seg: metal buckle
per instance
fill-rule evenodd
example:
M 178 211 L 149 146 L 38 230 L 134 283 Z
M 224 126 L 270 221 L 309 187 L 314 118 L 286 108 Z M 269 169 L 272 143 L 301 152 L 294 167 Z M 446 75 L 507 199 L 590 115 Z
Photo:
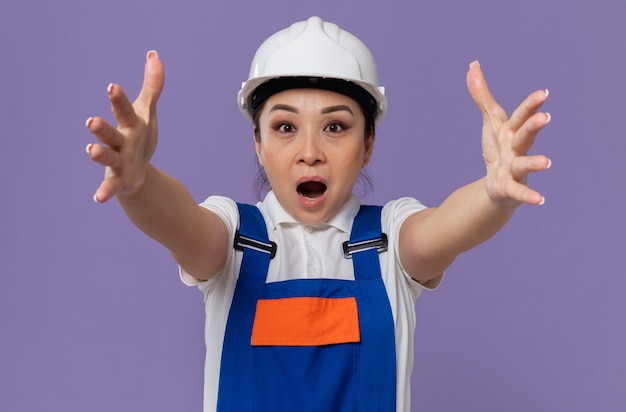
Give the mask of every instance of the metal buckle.
M 343 247 L 344 257 L 350 259 L 352 256 L 352 254 L 372 249 L 377 249 L 378 254 L 379 253 L 387 251 L 388 247 L 388 239 L 386 234 L 383 232 L 381 238 L 353 243 L 352 244 L 347 241 L 343 243 Z
M 248 248 L 269 254 L 271 259 L 275 257 L 277 249 L 277 245 L 275 242 L 265 243 L 249 238 L 240 235 L 239 231 L 237 231 L 234 238 L 234 248 L 242 251 L 246 248 Z

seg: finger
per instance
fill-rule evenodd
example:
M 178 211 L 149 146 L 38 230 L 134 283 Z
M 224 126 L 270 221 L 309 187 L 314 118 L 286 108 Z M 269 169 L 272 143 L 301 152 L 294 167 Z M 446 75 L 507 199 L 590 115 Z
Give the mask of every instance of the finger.
M 86 122 L 86 126 L 93 135 L 97 136 L 98 140 L 112 148 L 117 149 L 121 148 L 125 141 L 124 136 L 113 126 L 100 117 L 89 117 Z
M 536 113 L 524 122 L 524 123 L 517 132 L 512 144 L 512 149 L 519 154 L 526 154 L 530 149 L 534 143 L 539 131 L 551 121 L 551 115 L 548 113 Z
M 534 115 L 547 99 L 549 95 L 549 91 L 547 89 L 543 90 L 539 90 L 532 93 L 518 106 L 512 114 L 509 120 L 509 124 L 513 130 L 519 129 L 530 117 Z
M 511 173 L 515 179 L 520 179 L 526 177 L 529 173 L 539 172 L 550 168 L 552 163 L 550 159 L 543 155 L 536 155 L 534 156 L 520 156 L 512 160 L 510 168 L 511 169 Z
M 489 89 L 483 73 L 478 61 L 473 61 L 469 67 L 466 80 L 469 93 L 475 103 L 483 115 L 484 120 L 497 121 L 501 123 L 507 120 L 507 116 L 505 111 L 497 102 Z
M 119 192 L 121 188 L 121 181 L 117 176 L 107 173 L 108 177 L 105 178 L 95 193 L 93 198 L 95 202 L 99 203 L 103 203 L 109 200 L 115 196 Z
M 109 167 L 113 169 L 119 168 L 122 162 L 121 159 L 121 155 L 117 152 L 111 149 L 98 144 L 90 144 L 86 146 L 86 150 L 91 160 L 103 166 Z
M 538 192 L 534 190 L 523 184 L 516 182 L 512 190 L 511 198 L 519 202 L 531 205 L 541 205 L 545 203 L 545 198 Z
M 541 204 L 545 201 L 542 195 L 538 192 L 530 188 L 526 184 L 525 179 L 522 179 L 522 181 L 510 180 L 499 188 L 500 189 L 491 192 L 492 199 L 498 203 L 505 204 L 509 204 L 516 203 L 514 204 L 524 203 L 533 205 L 537 205 Z
M 123 128 L 132 126 L 137 121 L 137 116 L 134 108 L 121 86 L 112 83 L 107 87 L 107 91 L 111 104 L 111 108 L 119 127 Z
M 136 102 L 142 106 L 151 110 L 154 110 L 163 88 L 164 84 L 164 67 L 158 56 L 157 52 L 152 50 L 148 52 L 145 66 L 144 77 L 142 88 Z

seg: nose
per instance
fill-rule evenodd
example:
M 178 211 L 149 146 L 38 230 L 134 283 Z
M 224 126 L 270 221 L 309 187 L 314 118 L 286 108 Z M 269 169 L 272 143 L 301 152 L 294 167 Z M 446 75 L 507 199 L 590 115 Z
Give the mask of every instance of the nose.
M 299 153 L 298 162 L 311 166 L 316 164 L 325 162 L 325 158 L 321 133 L 317 133 L 312 130 L 307 130 L 300 135 L 301 144 Z

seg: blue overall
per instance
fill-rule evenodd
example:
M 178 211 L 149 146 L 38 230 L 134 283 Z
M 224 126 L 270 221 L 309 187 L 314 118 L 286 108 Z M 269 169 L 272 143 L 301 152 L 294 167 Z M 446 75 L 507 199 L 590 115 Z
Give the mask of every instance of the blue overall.
M 371 247 L 372 241 L 386 236 L 381 233 L 380 206 L 362 206 L 354 221 L 349 244 L 344 244 L 345 257 L 352 258 L 355 280 L 323 279 L 300 279 L 266 283 L 267 271 L 276 246 L 269 241 L 265 222 L 260 212 L 255 206 L 239 204 L 240 226 L 237 237 L 244 240 L 242 262 L 226 327 L 221 364 L 217 409 L 221 412 L 258 411 L 313 411 L 317 412 L 370 411 L 390 412 L 396 410 L 396 364 L 394 327 L 391 309 L 381 274 L 377 247 Z M 311 298 L 318 302 L 331 302 L 344 299 L 356 301 L 358 316 L 356 339 L 319 345 L 267 343 L 255 344 L 251 338 L 261 302 L 274 304 L 294 298 Z

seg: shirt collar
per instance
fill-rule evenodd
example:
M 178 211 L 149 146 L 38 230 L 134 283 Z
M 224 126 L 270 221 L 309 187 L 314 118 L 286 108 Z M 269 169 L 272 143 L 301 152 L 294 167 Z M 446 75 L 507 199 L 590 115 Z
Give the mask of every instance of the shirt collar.
M 259 206 L 263 208 L 264 214 L 268 220 L 268 226 L 274 229 L 279 225 L 286 224 L 300 224 L 300 222 L 296 221 L 282 206 L 277 199 L 273 191 L 270 191 Z M 332 217 L 329 222 L 322 223 L 318 226 L 332 226 L 346 233 L 350 233 L 353 221 L 361 205 L 359 200 L 356 196 L 352 195 L 335 216 Z

